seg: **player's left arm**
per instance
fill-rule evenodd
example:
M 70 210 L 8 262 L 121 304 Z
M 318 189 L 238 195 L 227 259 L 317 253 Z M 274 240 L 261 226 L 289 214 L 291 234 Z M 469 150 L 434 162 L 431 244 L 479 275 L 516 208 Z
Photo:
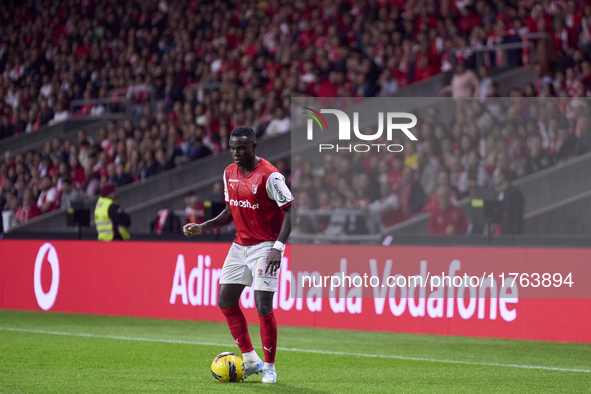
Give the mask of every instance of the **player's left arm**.
M 290 190 L 285 183 L 285 178 L 277 172 L 270 175 L 266 187 L 268 196 L 277 203 L 284 213 L 282 225 L 275 244 L 268 255 L 266 264 L 265 273 L 275 274 L 279 269 L 281 264 L 282 252 L 291 232 L 292 226 L 292 222 L 295 220 L 296 210 Z
M 284 216 L 281 229 L 278 236 L 277 241 L 283 244 L 285 244 L 287 241 L 291 232 L 292 226 L 292 222 L 297 214 L 296 209 L 294 204 L 292 204 L 283 209 Z M 265 274 L 270 273 L 275 273 L 280 267 L 282 258 L 281 253 L 282 251 L 273 247 L 270 252 L 267 259 Z

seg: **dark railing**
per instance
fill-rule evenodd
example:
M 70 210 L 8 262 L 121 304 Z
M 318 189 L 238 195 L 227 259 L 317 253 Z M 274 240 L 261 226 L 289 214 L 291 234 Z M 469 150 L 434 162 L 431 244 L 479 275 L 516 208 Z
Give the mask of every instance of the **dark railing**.
M 456 59 L 458 55 L 463 55 L 465 58 L 474 57 L 474 69 L 478 70 L 481 66 L 489 64 L 491 65 L 495 64 L 497 69 L 511 69 L 522 66 L 526 66 L 534 64 L 536 60 L 536 47 L 535 42 L 529 41 L 522 41 L 499 44 L 491 46 L 473 47 L 465 47 L 455 48 L 453 51 L 456 56 L 452 57 Z M 497 60 L 496 56 L 500 51 L 505 59 L 502 65 L 496 65 Z M 529 38 L 534 39 L 545 37 L 543 32 L 526 36 Z M 529 47 L 529 58 L 524 62 L 522 50 Z
M 130 115 L 134 105 L 142 105 L 148 102 L 153 104 L 154 96 L 154 91 L 152 87 L 138 88 L 130 87 L 123 89 L 115 89 L 108 92 L 108 97 L 104 98 L 88 99 L 74 100 L 70 102 L 70 114 L 74 117 L 92 116 L 89 114 L 80 115 L 79 111 L 84 105 L 95 106 L 103 105 L 104 112 L 100 115 L 112 113 L 119 113 L 124 112 Z M 134 96 L 139 93 L 147 93 L 150 95 L 143 101 L 138 101 Z

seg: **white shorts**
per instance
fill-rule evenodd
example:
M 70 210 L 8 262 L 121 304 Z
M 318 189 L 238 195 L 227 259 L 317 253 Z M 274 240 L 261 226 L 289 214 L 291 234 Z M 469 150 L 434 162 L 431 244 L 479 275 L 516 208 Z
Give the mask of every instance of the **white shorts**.
M 278 270 L 273 274 L 265 274 L 267 258 L 271 250 L 274 245 L 274 241 L 268 241 L 250 246 L 243 246 L 233 242 L 223 266 L 219 283 L 222 284 L 241 284 L 247 286 L 253 286 L 255 291 L 263 291 L 276 292 L 278 288 Z M 281 255 L 283 258 L 283 251 Z

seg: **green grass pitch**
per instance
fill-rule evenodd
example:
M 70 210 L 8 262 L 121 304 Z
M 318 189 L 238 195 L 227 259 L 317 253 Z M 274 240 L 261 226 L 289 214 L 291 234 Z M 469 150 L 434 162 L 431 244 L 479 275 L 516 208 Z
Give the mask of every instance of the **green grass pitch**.
M 225 323 L 215 323 L 13 311 L 0 311 L 0 393 L 87 393 L 182 392 L 205 393 L 247 392 L 316 393 L 456 393 L 591 392 L 591 345 L 526 341 L 402 334 L 304 328 L 280 327 L 277 360 L 278 383 L 272 385 L 260 383 L 261 375 L 252 376 L 244 382 L 221 384 L 214 381 L 210 373 L 210 364 L 216 355 L 225 351 L 240 352 L 233 342 Z M 252 325 L 249 331 L 260 356 L 258 326 Z

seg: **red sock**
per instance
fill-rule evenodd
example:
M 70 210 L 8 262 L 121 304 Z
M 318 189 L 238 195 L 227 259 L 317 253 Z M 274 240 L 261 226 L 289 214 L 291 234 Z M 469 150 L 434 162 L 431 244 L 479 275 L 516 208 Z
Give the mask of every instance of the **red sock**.
M 260 332 L 262 344 L 263 344 L 264 360 L 267 363 L 275 363 L 275 358 L 277 342 L 277 324 L 274 315 L 273 311 L 268 314 L 264 316 L 259 316 L 260 324 Z
M 248 331 L 247 323 L 244 315 L 238 303 L 234 306 L 226 309 L 220 309 L 225 316 L 232 336 L 243 354 L 244 353 L 254 350 Z

